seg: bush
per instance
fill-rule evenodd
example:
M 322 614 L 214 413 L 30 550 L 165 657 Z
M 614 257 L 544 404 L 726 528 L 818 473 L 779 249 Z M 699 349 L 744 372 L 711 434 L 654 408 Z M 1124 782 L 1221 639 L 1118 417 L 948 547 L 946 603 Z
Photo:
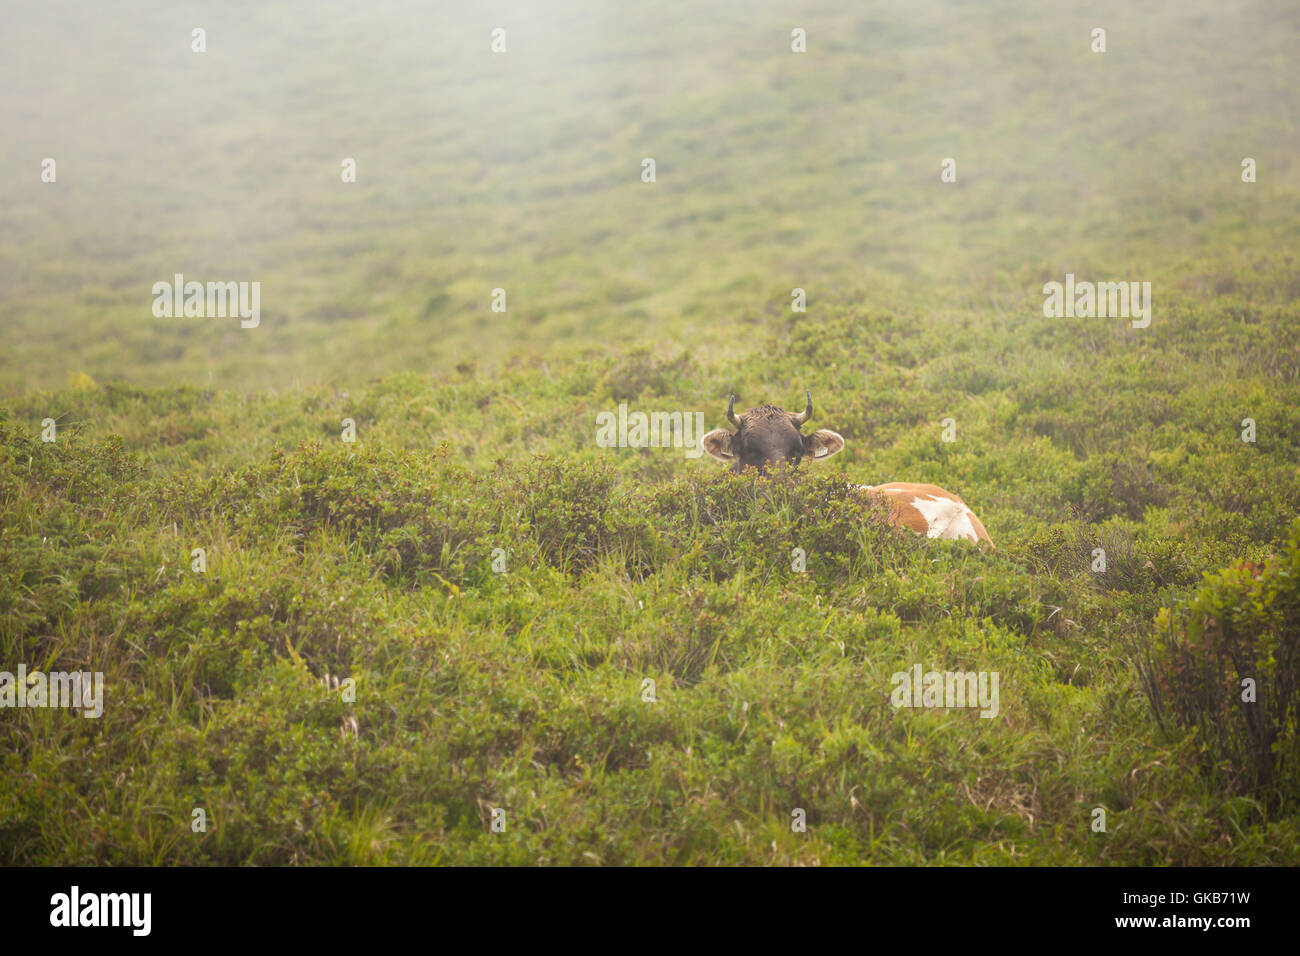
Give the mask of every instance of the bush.
M 1202 587 L 1183 609 L 1173 612 L 1163 608 L 1156 620 L 1157 634 L 1152 652 L 1139 662 L 1145 688 L 1159 722 L 1195 729 L 1207 770 L 1234 792 L 1260 795 L 1277 804 L 1300 795 L 1300 737 L 1297 733 L 1300 691 L 1300 520 L 1295 521 L 1283 551 L 1260 562 L 1240 562 L 1217 573 L 1206 575 Z M 1243 685 L 1248 678 L 1255 682 L 1255 700 Z

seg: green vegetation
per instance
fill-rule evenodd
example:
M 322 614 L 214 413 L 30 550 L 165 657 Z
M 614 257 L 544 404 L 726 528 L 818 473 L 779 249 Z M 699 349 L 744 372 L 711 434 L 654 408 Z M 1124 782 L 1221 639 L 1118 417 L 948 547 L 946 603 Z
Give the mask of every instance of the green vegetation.
M 0 38 L 7 70 L 55 61 L 56 90 L 0 88 L 8 128 L 0 284 L 0 669 L 103 670 L 106 707 L 98 720 L 60 709 L 0 709 L 0 863 L 664 863 L 1299 864 L 1297 582 L 1300 571 L 1300 302 L 1294 13 L 1240 16 L 1200 1 L 1097 13 L 1111 52 L 1088 53 L 1090 19 L 998 3 L 892 14 L 751 4 L 704 13 L 685 3 L 513 19 L 506 57 L 485 52 L 497 11 L 466 23 L 378 1 L 365 17 L 285 26 L 256 6 L 213 28 L 206 60 L 188 53 L 188 34 L 147 3 L 137 22 L 102 24 L 132 51 L 176 41 L 179 50 L 125 67 L 108 48 L 59 61 L 60 32 L 32 13 L 21 44 Z M 816 425 L 845 435 L 844 453 L 773 480 L 733 475 L 675 449 L 596 448 L 597 412 L 701 410 L 718 427 L 728 396 L 794 406 L 809 387 Z M 990 530 L 995 551 L 931 541 L 891 529 L 851 486 L 894 480 L 934 482 L 962 495 Z M 263 282 L 261 327 L 221 319 L 153 319 L 149 286 L 175 274 Z M 1043 318 L 1041 287 L 1064 276 L 1152 282 L 1154 321 Z M 913 667 L 1000 673 L 1000 713 L 891 708 L 891 675 Z M 82 126 L 46 106 L 72 91 L 86 108 Z M 58 156 L 59 183 L 39 184 L 29 156 Z M 791 26 L 809 29 L 809 54 L 788 53 Z M 1258 680 L 1258 712 L 1240 702 L 1240 678 Z M 358 157 L 359 183 L 338 183 L 343 156 Z M 958 183 L 938 183 L 944 156 L 958 159 Z M 641 157 L 657 157 L 657 183 L 639 182 Z M 1259 182 L 1241 183 L 1241 157 L 1259 160 Z M 496 286 L 508 288 L 509 312 L 488 311 Z M 792 288 L 808 290 L 808 312 L 791 313 Z M 332 687 L 354 679 L 354 703 Z
M 1202 750 L 1207 771 L 1224 774 L 1230 787 L 1282 803 L 1300 793 L 1300 734 L 1297 727 L 1300 671 L 1300 521 L 1296 520 L 1285 553 L 1257 564 L 1244 562 L 1209 577 L 1177 623 L 1163 609 L 1157 622 L 1162 640 L 1151 657 L 1139 658 L 1149 695 L 1162 719 L 1167 704 L 1176 723 L 1195 728 L 1208 745 Z M 1258 699 L 1259 687 L 1245 683 L 1244 676 L 1265 687 L 1264 699 Z

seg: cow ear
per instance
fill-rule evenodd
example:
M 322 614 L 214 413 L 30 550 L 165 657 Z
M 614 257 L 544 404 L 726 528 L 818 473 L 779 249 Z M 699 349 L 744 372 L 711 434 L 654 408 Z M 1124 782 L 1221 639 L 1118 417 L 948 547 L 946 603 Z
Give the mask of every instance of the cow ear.
M 843 449 L 845 442 L 841 435 L 828 429 L 820 429 L 810 434 L 802 436 L 806 457 L 818 460 L 827 458 L 837 453 Z
M 731 434 L 724 429 L 715 429 L 705 434 L 700 440 L 701 447 L 712 457 L 721 461 L 730 461 L 734 460 L 731 444 Z

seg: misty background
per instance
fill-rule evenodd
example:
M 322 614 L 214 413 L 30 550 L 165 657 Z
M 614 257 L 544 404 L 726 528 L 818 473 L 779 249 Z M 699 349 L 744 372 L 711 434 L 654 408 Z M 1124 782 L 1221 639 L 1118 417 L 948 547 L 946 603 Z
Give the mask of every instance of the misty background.
M 4 4 L 0 46 L 0 318 L 5 336 L 0 386 L 10 392 L 67 385 L 70 377 L 258 389 L 307 382 L 351 383 L 398 370 L 428 371 L 646 344 L 653 349 L 732 355 L 750 348 L 751 333 L 799 285 L 811 303 L 848 287 L 874 307 L 977 308 L 1007 324 L 1033 320 L 1043 282 L 1069 271 L 1137 281 L 1196 254 L 1202 243 L 1250 236 L 1290 253 L 1297 219 L 1297 7 L 1253 2 L 1065 3 L 585 3 L 437 4 L 320 0 L 303 2 Z M 227 319 L 154 319 L 150 286 L 179 272 L 196 281 L 261 281 L 262 325 L 250 331 Z M 958 183 L 939 184 L 942 158 L 957 159 Z M 1259 162 L 1258 183 L 1240 183 L 1243 156 Z M 1108 53 L 1090 52 L 1090 30 L 1107 28 Z M 807 30 L 808 53 L 790 53 L 792 28 Z M 494 287 L 507 289 L 509 312 L 489 311 Z M 492 28 L 506 28 L 508 52 L 490 52 Z M 640 182 L 642 158 L 657 160 L 657 183 Z M 57 184 L 40 182 L 43 158 L 57 160 Z M 192 28 L 207 30 L 207 53 L 191 53 Z M 343 158 L 356 159 L 358 182 L 340 182 Z

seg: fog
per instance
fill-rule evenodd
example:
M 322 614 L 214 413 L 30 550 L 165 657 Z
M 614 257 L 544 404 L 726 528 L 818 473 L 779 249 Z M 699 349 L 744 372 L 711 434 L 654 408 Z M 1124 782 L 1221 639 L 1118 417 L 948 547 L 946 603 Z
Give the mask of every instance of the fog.
M 253 361 L 248 343 L 202 329 L 153 353 L 147 343 L 171 334 L 148 325 L 149 285 L 175 275 L 264 281 L 267 316 L 252 382 L 377 373 L 401 364 L 418 338 L 420 362 L 448 364 L 461 351 L 651 335 L 659 328 L 706 336 L 734 304 L 720 290 L 730 282 L 759 287 L 776 269 L 813 270 L 831 280 L 942 282 L 1029 267 L 1069 266 L 1103 232 L 1122 256 L 1139 259 L 1212 227 L 1219 198 L 1232 196 L 1241 157 L 1255 157 L 1263 170 L 1250 215 L 1286 215 L 1296 198 L 1296 8 L 1258 3 L 1066 4 L 955 3 L 578 3 L 436 4 L 321 0 L 310 2 L 5 4 L 0 39 L 0 319 L 14 345 L 0 378 L 10 388 L 61 380 L 65 368 L 143 380 L 200 379 L 197 354 L 225 357 L 224 376 Z M 488 345 L 468 314 L 485 317 L 490 289 L 507 285 L 520 294 Z M 958 158 L 960 201 L 935 191 L 940 159 Z M 645 156 L 659 164 L 653 194 L 639 180 Z M 1094 26 L 1108 27 L 1106 53 L 1089 51 Z M 807 30 L 808 53 L 790 52 L 792 28 Z M 357 183 L 341 183 L 341 163 L 356 160 Z M 44 159 L 56 160 L 57 182 L 41 182 Z M 1172 214 L 1190 234 L 1174 236 L 1161 221 Z M 496 27 L 506 30 L 505 53 L 490 50 Z M 194 28 L 205 30 L 206 53 L 192 50 Z

